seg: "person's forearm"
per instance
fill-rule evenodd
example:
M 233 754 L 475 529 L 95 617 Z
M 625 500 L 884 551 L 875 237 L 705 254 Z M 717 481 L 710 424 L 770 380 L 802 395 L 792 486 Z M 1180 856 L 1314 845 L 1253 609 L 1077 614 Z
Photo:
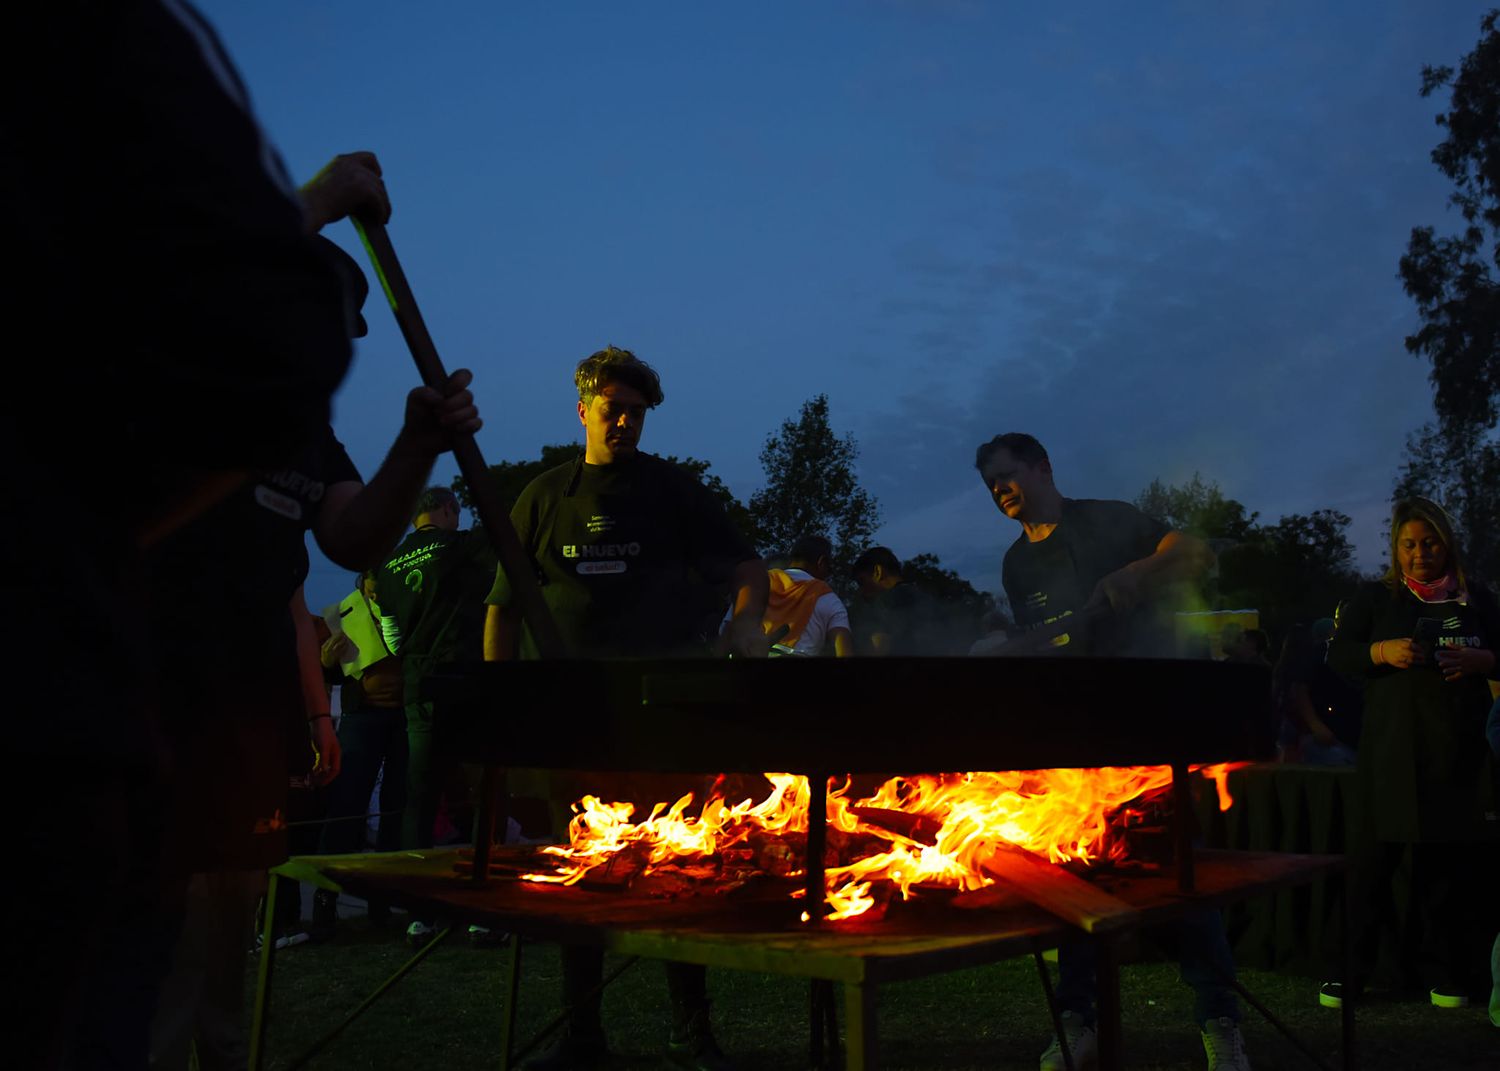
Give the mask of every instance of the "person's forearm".
M 389 453 L 372 479 L 331 518 L 318 538 L 319 546 L 331 560 L 349 569 L 374 568 L 398 542 L 410 523 L 414 505 L 427 485 L 435 460 L 432 454 L 410 447 L 399 434 Z
M 483 659 L 488 662 L 515 660 L 519 649 L 520 613 L 512 608 L 487 605 L 483 637 Z
M 300 687 L 304 701 L 306 717 L 310 720 L 316 717 L 330 715 L 330 697 L 324 683 L 319 644 L 311 615 L 306 606 L 303 590 L 299 587 L 288 606 L 294 622 Z
M 850 657 L 854 654 L 850 629 L 836 628 L 831 632 L 835 657 L 840 658 Z

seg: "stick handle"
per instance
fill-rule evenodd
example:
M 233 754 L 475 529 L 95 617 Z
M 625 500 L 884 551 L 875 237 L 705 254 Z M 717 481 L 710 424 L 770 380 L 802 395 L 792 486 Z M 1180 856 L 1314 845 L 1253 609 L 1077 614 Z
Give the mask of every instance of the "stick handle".
M 524 619 L 529 626 L 541 658 L 558 659 L 567 657 L 567 648 L 541 593 L 530 558 L 522 548 L 507 511 L 503 507 L 489 479 L 488 469 L 473 434 L 456 435 L 452 453 L 469 488 L 477 514 L 508 578 Z M 384 225 L 351 217 L 422 379 L 425 385 L 440 390 L 449 377 L 428 331 Z

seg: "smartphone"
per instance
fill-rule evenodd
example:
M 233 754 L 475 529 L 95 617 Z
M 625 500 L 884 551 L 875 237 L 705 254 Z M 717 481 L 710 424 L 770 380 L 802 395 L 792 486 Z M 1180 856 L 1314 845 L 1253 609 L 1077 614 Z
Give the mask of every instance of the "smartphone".
M 1435 662 L 1435 656 L 1436 642 L 1441 632 L 1442 626 L 1441 620 L 1434 618 L 1422 617 L 1417 620 L 1412 639 L 1421 650 L 1423 660 L 1430 665 Z

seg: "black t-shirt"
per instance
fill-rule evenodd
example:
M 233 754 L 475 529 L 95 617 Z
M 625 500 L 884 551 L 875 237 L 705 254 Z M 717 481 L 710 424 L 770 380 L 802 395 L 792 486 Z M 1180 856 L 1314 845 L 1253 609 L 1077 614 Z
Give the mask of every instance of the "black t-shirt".
M 402 657 L 407 684 L 407 702 L 416 701 L 421 680 L 437 666 L 481 661 L 485 597 L 496 567 L 496 556 L 484 529 L 451 530 L 427 526 L 408 535 L 376 573 L 376 597 L 382 615 L 394 619 L 397 628 L 394 651 Z
M 544 597 L 555 618 L 571 655 L 584 658 L 637 657 L 701 654 L 705 587 L 724 584 L 736 564 L 757 557 L 754 550 L 701 483 L 672 463 L 648 454 L 602 467 L 575 460 L 543 473 L 522 492 L 511 513 L 521 544 L 535 562 Z M 512 587 L 503 570 L 497 570 L 488 603 L 507 607 L 512 601 Z M 522 637 L 521 657 L 538 657 L 529 628 Z
M 288 469 L 259 473 L 196 521 L 163 540 L 149 555 L 151 594 L 150 617 L 163 725 L 170 752 L 173 826 L 167 841 L 172 862 L 195 870 L 268 866 L 285 858 L 285 812 L 289 759 L 305 771 L 311 764 L 289 602 L 307 575 L 306 531 L 313 526 L 328 485 L 361 479 L 332 430 L 325 425 L 319 438 Z
M 1170 529 L 1129 504 L 1120 501 L 1063 499 L 1060 521 L 1047 538 L 1033 543 L 1023 533 L 1005 554 L 1001 578 L 1018 627 L 1028 630 L 1074 614 L 1086 603 L 1100 579 L 1130 563 L 1150 556 Z M 1148 606 L 1122 619 L 1106 619 L 1087 629 L 1075 629 L 1059 638 L 1056 645 L 1069 653 L 1102 655 L 1163 654 L 1169 650 L 1170 630 Z
M 288 468 L 258 473 L 198 519 L 168 536 L 152 550 L 148 560 L 153 616 L 164 628 L 188 630 L 176 641 L 214 644 L 212 632 L 225 627 L 254 632 L 263 620 L 286 616 L 290 599 L 307 577 L 308 561 L 305 540 L 329 485 L 361 479 L 359 472 L 327 425 Z

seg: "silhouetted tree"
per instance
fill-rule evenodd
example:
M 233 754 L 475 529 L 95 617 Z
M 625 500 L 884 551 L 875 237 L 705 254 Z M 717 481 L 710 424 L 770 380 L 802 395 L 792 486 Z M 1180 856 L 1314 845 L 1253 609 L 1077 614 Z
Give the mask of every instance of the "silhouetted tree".
M 1431 226 L 1414 228 L 1399 267 L 1404 288 L 1416 303 L 1423 326 L 1405 340 L 1408 350 L 1429 359 L 1437 420 L 1411 435 L 1395 483 L 1394 498 L 1418 493 L 1445 506 L 1463 532 L 1471 570 L 1493 582 L 1500 576 L 1500 439 L 1494 434 L 1500 413 L 1500 276 L 1500 226 L 1500 8 L 1483 15 L 1480 40 L 1455 71 L 1450 67 L 1423 67 L 1421 92 L 1424 97 L 1451 85 L 1450 108 L 1435 119 L 1448 134 L 1432 152 L 1432 161 L 1456 186 L 1448 202 L 1461 213 L 1464 225 L 1460 233 L 1438 237 Z
M 1248 537 L 1254 530 L 1258 513 L 1247 513 L 1243 504 L 1224 495 L 1216 482 L 1205 482 L 1199 473 L 1195 473 L 1189 482 L 1181 485 L 1165 485 L 1157 478 L 1135 500 L 1136 507 L 1173 528 L 1209 541 L 1220 540 L 1239 541 Z
M 859 452 L 852 434 L 839 438 L 830 427 L 828 397 L 821 394 L 804 403 L 796 420 L 785 420 L 777 433 L 768 436 L 759 456 L 767 484 L 750 498 L 749 509 L 756 527 L 755 540 L 765 556 L 782 555 L 801 535 L 824 534 L 833 543 L 836 570 L 844 576 L 860 550 L 867 546 L 880 523 L 878 502 L 860 487 L 853 468 Z
M 1414 228 L 1399 269 L 1406 292 L 1415 299 L 1424 326 L 1405 341 L 1409 351 L 1427 356 L 1432 365 L 1431 379 L 1441 432 L 1448 436 L 1467 430 L 1493 430 L 1500 410 L 1500 282 L 1490 274 L 1492 265 L 1500 270 L 1500 37 L 1498 8 L 1481 18 L 1481 37 L 1473 51 L 1463 58 L 1457 74 L 1451 67 L 1423 67 L 1421 93 L 1425 97 L 1451 84 L 1450 110 L 1435 117 L 1448 136 L 1431 152 L 1433 162 L 1457 186 L 1448 201 L 1461 212 L 1465 225 L 1459 234 L 1438 237 L 1431 226 Z
M 1220 600 L 1226 608 L 1251 607 L 1260 611 L 1262 626 L 1278 637 L 1292 624 L 1332 616 L 1339 601 L 1349 595 L 1358 577 L 1347 532 L 1351 519 L 1338 510 L 1326 509 L 1284 516 L 1275 525 L 1258 527 L 1247 539 L 1219 554 Z
M 1173 486 L 1154 480 L 1135 500 L 1136 507 L 1178 530 L 1203 538 L 1215 550 L 1219 566 L 1202 587 L 1206 606 L 1218 609 L 1252 608 L 1260 611 L 1262 626 L 1279 638 L 1291 624 L 1331 615 L 1358 578 L 1353 565 L 1353 550 L 1346 533 L 1351 518 L 1338 511 L 1328 509 L 1284 516 L 1273 525 L 1257 524 L 1259 514 L 1223 494 L 1217 483 L 1196 474 L 1187 483 Z

